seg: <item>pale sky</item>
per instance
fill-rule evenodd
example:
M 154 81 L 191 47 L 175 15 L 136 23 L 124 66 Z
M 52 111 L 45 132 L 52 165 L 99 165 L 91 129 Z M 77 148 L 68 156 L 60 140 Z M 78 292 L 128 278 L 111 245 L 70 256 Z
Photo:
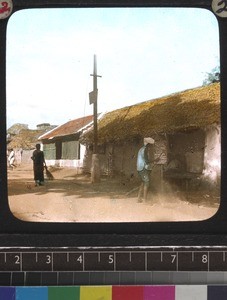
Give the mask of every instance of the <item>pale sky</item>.
M 89 93 L 93 88 L 93 79 L 90 75 L 93 71 L 93 55 L 97 55 L 97 69 L 102 78 L 98 78 L 98 112 L 104 112 L 196 87 L 201 86 L 206 74 L 219 64 L 219 47 L 218 24 L 214 15 L 209 10 L 187 8 L 183 9 L 177 8 L 166 9 L 151 8 L 75 8 L 73 9 L 42 9 L 24 10 L 14 13 L 9 20 L 7 31 L 7 129 L 15 123 L 23 123 L 28 124 L 30 129 L 35 129 L 37 124 L 44 123 L 49 123 L 53 125 L 60 125 L 70 120 L 85 116 L 93 113 L 93 106 L 89 104 Z

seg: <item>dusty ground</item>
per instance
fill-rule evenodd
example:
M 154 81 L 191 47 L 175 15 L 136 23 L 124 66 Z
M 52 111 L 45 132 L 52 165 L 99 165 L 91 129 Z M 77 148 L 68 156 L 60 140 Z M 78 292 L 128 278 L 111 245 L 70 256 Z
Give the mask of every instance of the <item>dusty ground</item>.
M 33 180 L 32 164 L 18 167 L 13 170 L 8 170 L 8 183 L 9 203 L 12 213 L 18 218 L 26 221 L 49 222 L 118 222 L 163 221 L 177 221 L 200 220 L 207 219 L 216 213 L 219 205 L 219 198 L 212 195 L 206 192 L 192 192 L 185 194 L 174 187 L 174 191 L 168 188 L 168 192 L 158 193 L 150 192 L 148 201 L 145 203 L 137 203 L 137 192 L 135 183 L 123 179 L 119 179 L 102 178 L 100 184 L 91 184 L 89 175 L 77 175 L 75 169 L 50 169 L 54 176 L 54 180 L 46 180 L 44 186 L 35 187 Z

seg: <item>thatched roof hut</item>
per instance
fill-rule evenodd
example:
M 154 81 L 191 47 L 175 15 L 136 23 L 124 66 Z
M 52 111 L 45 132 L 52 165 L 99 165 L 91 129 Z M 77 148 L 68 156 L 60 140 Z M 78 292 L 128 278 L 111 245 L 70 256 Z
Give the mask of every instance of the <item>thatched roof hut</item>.
M 19 134 L 21 130 L 26 130 L 28 129 L 28 125 L 26 124 L 17 123 L 13 125 L 7 130 L 7 134 L 14 135 L 15 135 Z
M 27 150 L 34 149 L 40 135 L 44 133 L 44 130 L 36 130 L 22 129 L 18 134 L 13 137 L 12 138 L 10 142 L 8 143 L 7 148 L 15 148 L 13 149 L 20 148 Z
M 220 124 L 220 83 L 210 84 L 210 85 L 188 90 L 145 102 L 115 110 L 105 114 L 98 123 L 98 137 L 99 145 L 108 142 L 117 142 L 123 140 L 129 140 L 155 134 L 169 133 L 170 134 L 177 131 L 181 131 L 198 128 L 202 128 L 215 123 Z M 84 133 L 81 138 L 82 142 L 89 144 L 92 143 L 93 137 L 93 132 L 91 130 Z

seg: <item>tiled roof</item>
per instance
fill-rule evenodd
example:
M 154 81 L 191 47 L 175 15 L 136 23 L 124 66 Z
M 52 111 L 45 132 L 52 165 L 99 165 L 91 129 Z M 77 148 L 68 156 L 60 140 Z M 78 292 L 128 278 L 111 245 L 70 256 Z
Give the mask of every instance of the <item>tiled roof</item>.
M 93 115 L 88 116 L 84 117 L 83 117 L 69 121 L 66 123 L 57 127 L 43 135 L 39 137 L 39 140 L 50 139 L 52 139 L 56 137 L 64 136 L 74 134 L 80 131 L 85 127 L 89 125 L 93 120 Z

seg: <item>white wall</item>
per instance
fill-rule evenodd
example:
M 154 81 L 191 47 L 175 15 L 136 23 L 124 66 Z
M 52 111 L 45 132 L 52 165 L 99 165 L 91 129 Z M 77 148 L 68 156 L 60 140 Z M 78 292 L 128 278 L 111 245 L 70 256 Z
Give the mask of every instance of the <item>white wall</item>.
M 204 169 L 203 174 L 204 178 L 214 184 L 218 183 L 220 179 L 221 167 L 221 130 L 220 126 L 211 126 L 207 128 L 206 133 L 205 151 L 204 154 Z
M 80 158 L 78 161 L 77 159 L 71 160 L 62 159 L 58 160 L 46 160 L 46 162 L 47 166 L 64 167 L 74 168 L 78 168 L 78 170 L 82 169 L 83 167 L 83 163 L 86 147 L 84 145 L 80 145 Z

